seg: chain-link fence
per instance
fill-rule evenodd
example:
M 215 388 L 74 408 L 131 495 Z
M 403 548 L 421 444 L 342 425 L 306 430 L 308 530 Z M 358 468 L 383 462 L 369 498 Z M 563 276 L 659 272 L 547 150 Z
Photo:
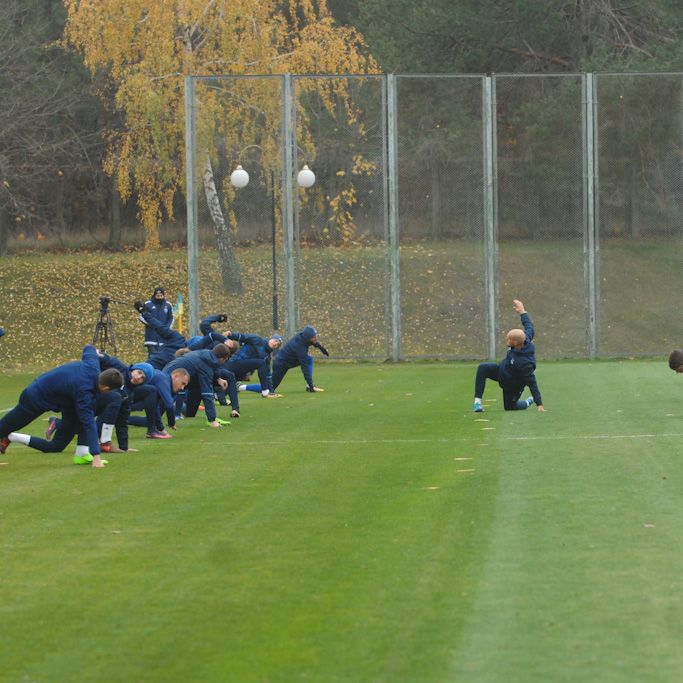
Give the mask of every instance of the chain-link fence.
M 212 312 L 228 312 L 231 327 L 264 335 L 276 330 L 289 336 L 305 324 L 314 324 L 339 358 L 484 358 L 502 354 L 505 331 L 519 323 L 510 306 L 513 298 L 523 299 L 536 325 L 539 357 L 660 355 L 683 343 L 683 328 L 673 304 L 680 299 L 682 274 L 683 75 L 588 74 L 536 76 L 292 76 L 196 78 L 187 79 L 188 235 L 191 325 Z M 304 165 L 315 171 L 315 184 L 303 188 L 296 182 Z M 251 177 L 246 187 L 232 173 L 240 165 Z

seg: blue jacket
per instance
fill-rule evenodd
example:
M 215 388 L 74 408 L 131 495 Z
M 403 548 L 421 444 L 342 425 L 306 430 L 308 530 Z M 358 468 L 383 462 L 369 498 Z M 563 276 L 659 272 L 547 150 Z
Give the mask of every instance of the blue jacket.
M 183 335 L 157 320 L 150 312 L 146 311 L 141 314 L 141 318 L 145 321 L 149 329 L 153 329 L 157 335 L 161 343 L 146 361 L 156 369 L 162 370 L 165 365 L 174 360 L 176 351 L 187 346 L 187 340 Z
M 189 372 L 192 382 L 198 382 L 205 409 L 206 419 L 211 422 L 216 419 L 216 411 L 214 401 L 214 385 L 221 364 L 219 360 L 211 350 L 193 351 L 173 360 L 163 368 L 163 373 L 170 376 L 175 369 L 184 368 Z
M 164 342 L 156 326 L 150 324 L 149 320 L 146 317 L 146 313 L 163 326 L 171 328 L 174 320 L 173 310 L 172 305 L 165 300 L 157 300 L 153 298 L 145 302 L 145 309 L 140 318 L 145 324 L 145 345 L 155 347 L 160 345 Z
M 237 341 L 241 344 L 240 349 L 232 356 L 230 360 L 241 360 L 264 359 L 270 361 L 272 350 L 268 343 L 269 340 L 254 334 L 247 334 L 234 332 L 229 335 L 229 339 Z
M 175 426 L 175 414 L 174 395 L 172 391 L 172 379 L 170 375 L 163 372 L 158 372 L 154 374 L 150 384 L 155 387 L 166 412 L 167 420 L 170 427 Z
M 535 331 L 531 319 L 527 313 L 523 313 L 520 317 L 525 333 L 525 341 L 520 350 L 510 347 L 499 367 L 499 385 L 504 389 L 513 390 L 520 390 L 528 386 L 537 405 L 542 405 L 541 395 L 535 377 L 536 362 L 535 347 L 532 341 L 534 337 Z
M 212 349 L 217 343 L 223 343 L 227 340 L 225 336 L 215 331 L 211 326 L 222 316 L 218 315 L 214 315 L 206 318 L 201 321 L 200 326 L 201 335 L 195 336 L 190 339 L 188 345 L 191 350 Z
M 95 346 L 89 345 L 84 347 L 81 360 L 62 365 L 39 376 L 25 390 L 27 398 L 37 407 L 45 411 L 61 412 L 63 408 L 74 409 L 82 426 L 89 452 L 94 455 L 99 454 L 100 450 L 94 410 L 98 388 L 98 379 L 100 371 L 100 363 Z
M 124 379 L 124 390 L 128 393 L 133 390 L 135 386 L 131 382 L 131 371 L 133 367 L 132 365 L 127 365 L 117 357 L 102 353 L 99 359 L 100 370 L 104 370 L 110 368 L 115 368 L 121 373 Z M 146 378 L 144 383 L 148 383 L 148 379 Z
M 303 332 L 299 332 L 291 338 L 281 347 L 276 356 L 274 362 L 274 367 L 283 366 L 286 368 L 295 368 L 298 364 L 301 368 L 309 389 L 313 389 L 313 382 L 310 370 L 308 349 L 312 346 L 309 337 L 305 336 Z
M 229 339 L 237 341 L 241 344 L 240 348 L 225 364 L 226 369 L 236 371 L 242 361 L 265 360 L 265 369 L 268 386 L 263 388 L 267 388 L 272 391 L 272 383 L 271 358 L 272 350 L 268 343 L 269 340 L 254 334 L 247 334 L 236 332 L 229 334 Z

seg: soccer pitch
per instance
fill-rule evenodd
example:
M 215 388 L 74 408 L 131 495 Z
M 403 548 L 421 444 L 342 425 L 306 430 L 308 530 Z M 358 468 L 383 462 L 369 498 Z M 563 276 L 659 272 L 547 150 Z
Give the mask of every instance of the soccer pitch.
M 0 681 L 86 682 L 388 682 L 671 681 L 683 679 L 683 381 L 661 361 L 541 363 L 537 375 L 548 412 L 503 413 L 500 389 L 488 383 L 483 415 L 471 412 L 475 364 L 317 365 L 315 378 L 327 393 L 307 394 L 299 371 L 291 371 L 283 383 L 281 401 L 241 395 L 242 417 L 220 431 L 209 429 L 203 417 L 182 421 L 172 440 L 156 443 L 132 428 L 131 445 L 141 452 L 110 455 L 106 470 L 71 465 L 72 451 L 48 456 L 13 443 L 0 461 L 0 623 Z M 12 407 L 29 376 L 3 378 L 0 408 Z M 40 435 L 47 425 L 43 418 L 25 431 Z

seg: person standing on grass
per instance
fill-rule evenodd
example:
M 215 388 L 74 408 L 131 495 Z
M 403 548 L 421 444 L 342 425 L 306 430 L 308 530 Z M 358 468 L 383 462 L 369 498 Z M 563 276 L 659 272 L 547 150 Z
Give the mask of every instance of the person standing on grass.
M 157 287 L 154 291 L 152 298 L 144 303 L 144 311 L 139 318 L 145 325 L 145 331 L 144 344 L 148 351 L 148 355 L 150 355 L 164 344 L 164 340 L 159 335 L 156 329 L 152 326 L 145 319 L 144 313 L 150 313 L 149 314 L 162 325 L 171 328 L 174 321 L 173 307 L 165 298 L 165 290 L 161 287 Z
M 148 309 L 146 304 L 136 300 L 134 307 L 140 314 L 140 320 L 144 322 L 146 326 L 146 333 L 155 333 L 157 340 L 157 347 L 148 346 L 149 354 L 147 362 L 157 370 L 161 370 L 170 362 L 174 360 L 176 351 L 187 346 L 187 340 L 183 335 L 155 316 L 154 312 Z
M 0 420 L 0 453 L 4 454 L 12 441 L 31 446 L 31 441 L 36 438 L 16 431 L 24 427 L 44 413 L 50 411 L 60 411 L 62 416 L 62 439 L 70 438 L 64 444 L 65 447 L 76 434 L 81 434 L 83 445 L 78 445 L 74 463 L 91 462 L 93 467 L 103 467 L 94 409 L 97 394 L 119 389 L 124 382 L 120 371 L 112 368 L 100 372 L 99 357 L 95 346 L 89 345 L 84 347 L 81 360 L 62 365 L 39 376 L 21 393 L 18 404 Z
M 532 322 L 521 301 L 514 299 L 513 310 L 519 314 L 523 329 L 513 329 L 508 332 L 506 340 L 508 351 L 505 358 L 499 363 L 491 362 L 478 364 L 475 383 L 474 412 L 483 412 L 482 399 L 487 379 L 496 380 L 503 391 L 503 404 L 505 410 L 525 410 L 535 402 L 539 412 L 545 411 L 535 375 L 536 364 L 535 347 L 532 341 L 535 333 Z M 521 401 L 521 396 L 527 386 L 533 395 Z

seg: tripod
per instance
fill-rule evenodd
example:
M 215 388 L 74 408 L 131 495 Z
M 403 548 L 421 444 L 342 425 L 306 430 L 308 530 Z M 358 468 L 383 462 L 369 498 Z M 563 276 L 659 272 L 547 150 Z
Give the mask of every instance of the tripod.
M 114 330 L 114 323 L 109 310 L 110 299 L 106 297 L 100 297 L 100 306 L 99 319 L 96 323 L 92 343 L 104 354 L 108 343 L 111 344 L 115 355 L 117 353 L 117 349 Z

